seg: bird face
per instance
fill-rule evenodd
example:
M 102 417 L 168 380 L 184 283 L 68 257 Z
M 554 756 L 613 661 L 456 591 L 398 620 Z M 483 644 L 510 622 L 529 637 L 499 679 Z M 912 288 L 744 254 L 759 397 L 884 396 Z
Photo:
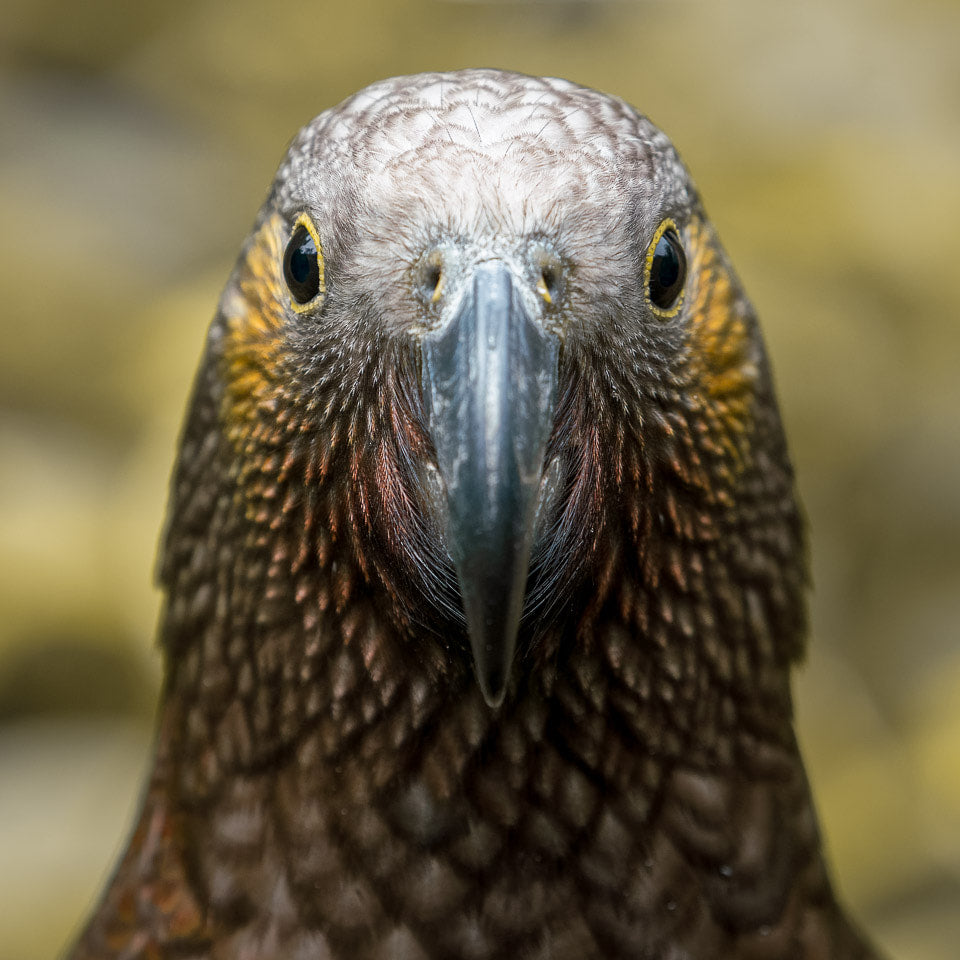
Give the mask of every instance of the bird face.
M 490 71 L 377 84 L 305 127 L 290 149 L 220 303 L 184 440 L 164 565 L 173 600 L 167 633 L 173 646 L 194 627 L 185 575 L 200 563 L 190 503 L 215 504 L 199 555 L 208 563 L 228 541 L 262 628 L 289 638 L 282 656 L 304 666 L 331 616 L 349 642 L 352 602 L 362 590 L 398 637 L 393 654 L 456 689 L 473 672 L 490 707 L 503 701 L 517 657 L 528 671 L 556 658 L 563 644 L 589 643 L 590 625 L 607 607 L 632 628 L 694 631 L 697 619 L 714 629 L 718 604 L 690 600 L 713 561 L 719 570 L 741 535 L 768 537 L 779 557 L 792 556 L 799 537 L 790 472 L 756 323 L 678 156 L 667 138 L 623 102 L 562 81 L 513 78 L 509 89 Z M 792 657 L 801 619 L 800 570 L 787 570 L 781 605 L 792 622 L 781 647 Z M 223 573 L 220 559 L 221 609 L 237 608 L 236 580 Z M 215 493 L 201 475 L 206 449 L 210 476 L 227 477 Z

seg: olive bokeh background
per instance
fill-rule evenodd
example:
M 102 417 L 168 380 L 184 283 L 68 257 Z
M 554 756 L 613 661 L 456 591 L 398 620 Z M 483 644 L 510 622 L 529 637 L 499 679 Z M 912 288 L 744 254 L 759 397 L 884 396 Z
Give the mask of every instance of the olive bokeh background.
M 288 140 L 302 123 L 366 83 L 395 73 L 493 65 L 568 77 L 628 98 L 668 132 L 684 154 L 765 326 L 811 531 L 813 571 L 811 656 L 796 682 L 800 730 L 838 881 L 857 917 L 900 960 L 948 960 L 960 944 L 960 161 L 960 5 L 954 0 L 730 0 L 500 0 L 352 0 L 348 3 L 181 0 L 139 4 L 110 0 L 5 0 L 0 15 L 0 848 L 0 960 L 38 960 L 58 955 L 88 908 L 127 830 L 147 760 L 160 663 L 153 639 L 159 596 L 151 587 L 152 565 L 180 417 L 215 300 Z

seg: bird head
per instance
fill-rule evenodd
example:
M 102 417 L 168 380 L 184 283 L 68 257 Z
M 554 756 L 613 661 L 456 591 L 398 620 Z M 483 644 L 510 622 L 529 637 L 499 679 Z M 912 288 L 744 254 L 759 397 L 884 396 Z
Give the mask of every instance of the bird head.
M 233 740 L 282 743 L 305 718 L 323 712 L 363 669 L 386 697 L 402 676 L 423 678 L 435 696 L 460 697 L 476 679 L 490 709 L 517 695 L 533 676 L 553 677 L 569 653 L 602 643 L 606 662 L 635 686 L 653 675 L 696 696 L 705 673 L 748 688 L 770 674 L 778 686 L 802 646 L 804 577 L 800 528 L 789 462 L 757 323 L 678 153 L 664 135 L 623 101 L 569 83 L 484 70 L 395 79 L 374 85 L 315 119 L 294 139 L 223 294 L 194 390 L 174 479 L 161 573 L 168 594 L 163 633 L 173 685 L 188 684 L 222 719 L 232 698 L 243 699 L 249 732 Z

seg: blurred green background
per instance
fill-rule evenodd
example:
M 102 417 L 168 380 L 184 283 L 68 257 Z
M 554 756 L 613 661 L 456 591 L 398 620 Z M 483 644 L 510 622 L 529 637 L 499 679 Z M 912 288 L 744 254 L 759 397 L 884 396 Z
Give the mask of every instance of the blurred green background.
M 648 113 L 679 144 L 764 321 L 812 533 L 814 579 L 811 657 L 796 681 L 800 730 L 840 886 L 856 914 L 893 956 L 908 960 L 953 960 L 960 940 L 960 494 L 960 7 L 956 0 L 735 0 L 478 2 L 361 0 L 337 4 L 209 0 L 135 4 L 111 0 L 4 0 L 0 21 L 0 614 L 0 960 L 39 960 L 57 955 L 88 908 L 126 832 L 146 762 L 160 666 L 153 639 L 158 599 L 150 578 L 179 418 L 215 299 L 288 141 L 302 123 L 369 81 L 398 73 L 474 65 L 560 75 L 618 94 Z

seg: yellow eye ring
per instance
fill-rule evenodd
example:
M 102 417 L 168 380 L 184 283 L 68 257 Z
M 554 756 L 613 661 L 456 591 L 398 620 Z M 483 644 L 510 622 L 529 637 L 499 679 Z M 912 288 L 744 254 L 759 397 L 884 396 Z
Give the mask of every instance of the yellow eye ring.
M 303 313 L 313 310 L 318 299 L 325 293 L 324 270 L 324 262 L 320 240 L 313 222 L 306 213 L 301 213 L 295 222 L 283 256 L 283 270 L 284 278 L 291 296 L 291 305 L 296 312 Z
M 675 317 L 682 307 L 687 271 L 687 261 L 679 231 L 674 221 L 666 217 L 658 227 L 647 248 L 644 271 L 644 289 L 646 298 L 653 312 L 660 318 L 667 319 Z

